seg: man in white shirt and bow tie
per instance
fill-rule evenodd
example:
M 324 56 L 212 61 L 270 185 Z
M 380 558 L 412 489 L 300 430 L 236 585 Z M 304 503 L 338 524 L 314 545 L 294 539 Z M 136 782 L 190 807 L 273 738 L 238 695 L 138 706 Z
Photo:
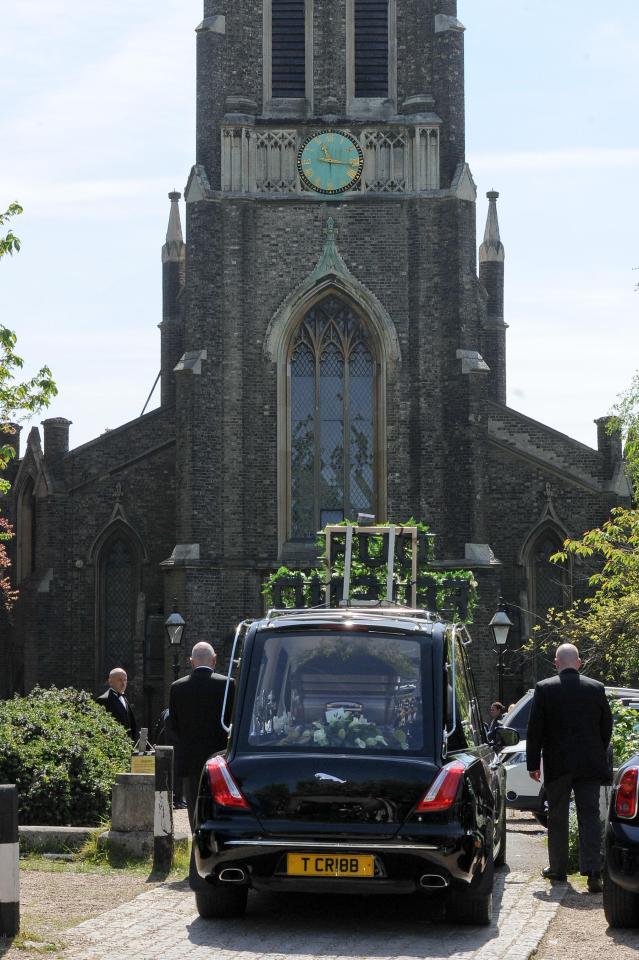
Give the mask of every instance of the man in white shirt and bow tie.
M 125 669 L 117 667 L 111 670 L 109 674 L 109 689 L 96 698 L 97 703 L 104 707 L 128 732 L 134 744 L 138 738 L 138 728 L 133 711 L 124 695 L 127 686 L 128 678 Z

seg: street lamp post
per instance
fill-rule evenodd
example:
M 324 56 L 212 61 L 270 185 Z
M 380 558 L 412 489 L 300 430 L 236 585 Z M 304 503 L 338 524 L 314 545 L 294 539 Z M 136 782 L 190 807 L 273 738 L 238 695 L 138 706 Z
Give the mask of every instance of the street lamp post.
M 498 611 L 494 615 L 489 625 L 492 633 L 498 655 L 498 698 L 501 703 L 504 703 L 503 680 L 503 657 L 505 652 L 509 631 L 513 624 L 506 611 L 506 606 L 502 598 L 500 598 Z
M 171 649 L 174 651 L 173 662 L 174 681 L 178 679 L 179 669 L 179 652 L 182 642 L 185 626 L 185 620 L 177 611 L 177 599 L 174 597 L 173 607 L 173 611 L 167 618 L 165 622 L 165 627 Z

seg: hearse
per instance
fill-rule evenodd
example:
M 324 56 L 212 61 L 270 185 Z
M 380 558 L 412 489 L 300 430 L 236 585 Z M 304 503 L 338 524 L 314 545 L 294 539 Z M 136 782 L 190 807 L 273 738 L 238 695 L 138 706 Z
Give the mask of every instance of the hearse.
M 202 773 L 194 834 L 195 876 L 190 880 L 202 918 L 239 916 L 245 911 L 249 891 L 304 891 L 367 895 L 416 894 L 439 899 L 447 917 L 463 923 L 489 924 L 491 917 L 494 867 L 506 861 L 505 772 L 486 738 L 468 656 L 469 636 L 465 626 L 443 622 L 436 614 L 398 607 L 271 611 L 265 618 L 238 626 L 228 676 L 239 653 L 241 657 L 228 750 L 209 759 Z M 504 728 L 501 741 L 516 744 L 519 734 Z

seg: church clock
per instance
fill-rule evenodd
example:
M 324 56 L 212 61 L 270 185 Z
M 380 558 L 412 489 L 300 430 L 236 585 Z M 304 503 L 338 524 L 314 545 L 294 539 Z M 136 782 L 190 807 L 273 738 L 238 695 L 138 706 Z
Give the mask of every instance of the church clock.
M 300 178 L 305 187 L 320 194 L 331 195 L 342 193 L 353 188 L 361 178 L 364 158 L 362 150 L 357 140 L 348 133 L 337 130 L 327 129 L 308 137 L 302 144 L 298 153 L 297 165 Z

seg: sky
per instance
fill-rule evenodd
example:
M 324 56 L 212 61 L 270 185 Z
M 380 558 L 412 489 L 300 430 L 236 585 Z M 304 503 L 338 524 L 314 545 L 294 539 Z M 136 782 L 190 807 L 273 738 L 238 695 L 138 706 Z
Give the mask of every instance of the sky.
M 0 322 L 16 331 L 27 374 L 46 362 L 52 370 L 60 392 L 45 415 L 71 418 L 72 448 L 140 415 L 160 367 L 161 251 L 168 218 L 168 191 L 183 188 L 195 155 L 195 27 L 202 18 L 202 0 L 82 0 L 0 0 L 2 31 L 2 91 L 0 95 L 0 207 L 18 199 L 26 210 L 13 227 L 23 242 L 20 254 L 0 261 Z M 482 239 L 488 189 L 498 189 L 501 233 L 506 250 L 506 308 L 509 405 L 591 446 L 596 446 L 595 418 L 606 414 L 639 366 L 639 271 L 638 215 L 639 131 L 636 116 L 639 52 L 639 3 L 635 0 L 560 0 L 458 0 L 458 14 L 466 28 L 467 155 L 478 189 L 478 243 Z M 160 402 L 158 389 L 148 409 Z

